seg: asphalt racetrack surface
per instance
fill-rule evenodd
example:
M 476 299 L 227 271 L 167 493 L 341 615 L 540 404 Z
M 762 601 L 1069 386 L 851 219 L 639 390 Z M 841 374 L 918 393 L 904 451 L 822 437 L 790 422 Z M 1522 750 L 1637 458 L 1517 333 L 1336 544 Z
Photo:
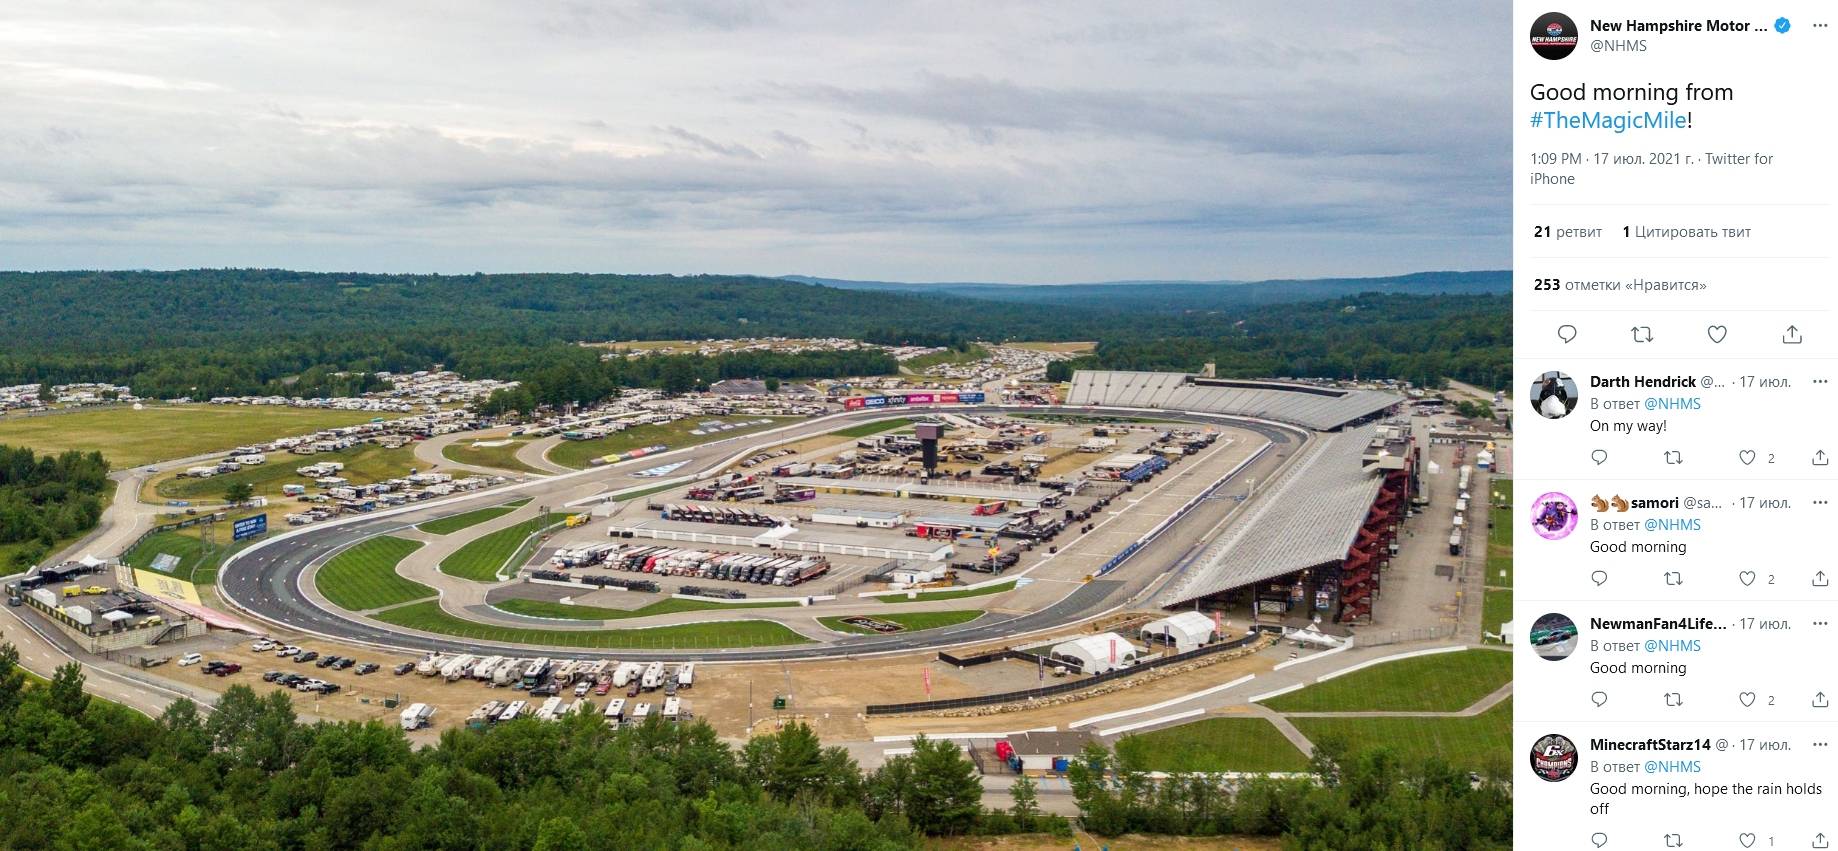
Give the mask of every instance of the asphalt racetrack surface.
M 437 505 L 310 526 L 239 553 L 221 568 L 218 591 L 232 607 L 259 620 L 327 638 L 397 650 L 486 655 L 540 652 L 556 658 L 609 658 L 616 652 L 497 643 L 403 631 L 321 606 L 300 592 L 300 578 L 307 568 L 350 544 L 432 520 L 524 497 L 555 507 L 603 491 L 643 484 L 644 480 L 609 482 L 664 462 L 689 461 L 672 478 L 714 471 L 739 454 L 836 430 L 866 420 L 916 416 L 939 409 L 960 414 L 1038 414 L 1143 416 L 1144 410 L 1099 407 L 982 405 L 947 409 L 895 408 L 828 416 L 768 434 L 743 436 L 571 474 L 535 480 L 445 501 Z M 1141 598 L 1171 577 L 1200 549 L 1201 538 L 1230 508 L 1222 502 L 1194 510 L 1106 578 L 1090 581 L 1050 606 L 1024 614 L 996 619 L 986 616 L 968 624 L 908 634 L 851 637 L 831 643 L 724 650 L 704 649 L 626 651 L 661 660 L 747 661 L 829 658 L 905 652 L 991 642 L 1077 623 Z M 1297 452 L 1306 438 L 1305 430 L 1224 416 L 1166 411 L 1153 413 L 1158 419 L 1203 425 L 1221 425 L 1253 431 L 1270 440 L 1274 451 L 1238 473 L 1268 481 L 1268 473 Z

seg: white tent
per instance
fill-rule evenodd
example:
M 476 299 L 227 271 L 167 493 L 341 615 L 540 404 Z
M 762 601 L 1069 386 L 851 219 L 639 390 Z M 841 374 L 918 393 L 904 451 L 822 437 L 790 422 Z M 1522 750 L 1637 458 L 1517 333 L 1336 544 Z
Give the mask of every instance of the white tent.
M 1054 645 L 1050 652 L 1051 658 L 1076 664 L 1082 673 L 1099 674 L 1115 669 L 1133 666 L 1146 652 L 1116 632 L 1087 636 L 1080 636 Z
M 1178 652 L 1186 652 L 1197 648 L 1211 641 L 1215 632 L 1213 620 L 1200 612 L 1188 610 L 1146 623 L 1138 634 L 1145 642 L 1160 641 L 1169 644 Z

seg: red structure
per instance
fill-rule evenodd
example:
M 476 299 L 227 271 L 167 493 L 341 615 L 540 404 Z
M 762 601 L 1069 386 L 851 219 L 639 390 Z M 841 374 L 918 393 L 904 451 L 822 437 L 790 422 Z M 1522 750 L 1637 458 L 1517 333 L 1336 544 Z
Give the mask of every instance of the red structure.
M 1403 522 L 1416 486 L 1417 448 L 1406 438 L 1400 451 L 1387 445 L 1389 457 L 1403 459 L 1400 466 L 1394 459 L 1383 472 L 1383 481 L 1365 520 L 1360 527 L 1341 566 L 1339 581 L 1340 606 L 1335 622 L 1352 623 L 1370 616 L 1374 600 L 1379 591 L 1383 566 L 1391 557 L 1391 547 Z

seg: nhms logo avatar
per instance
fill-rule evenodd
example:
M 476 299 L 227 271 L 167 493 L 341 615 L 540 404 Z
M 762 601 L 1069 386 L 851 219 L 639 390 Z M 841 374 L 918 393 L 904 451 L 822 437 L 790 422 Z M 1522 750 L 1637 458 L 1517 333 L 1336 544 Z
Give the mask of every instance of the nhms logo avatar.
M 1562 13 L 1552 12 L 1539 16 L 1534 23 L 1530 35 L 1530 44 L 1537 54 L 1547 59 L 1555 60 L 1564 58 L 1574 51 L 1579 42 L 1577 27 L 1572 19 Z

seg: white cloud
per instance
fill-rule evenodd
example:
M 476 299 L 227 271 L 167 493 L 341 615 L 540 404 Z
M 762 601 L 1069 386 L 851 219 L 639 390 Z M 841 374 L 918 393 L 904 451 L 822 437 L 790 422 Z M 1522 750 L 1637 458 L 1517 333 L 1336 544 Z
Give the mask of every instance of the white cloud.
M 801 273 L 854 277 L 1029 281 L 1377 274 L 1507 265 L 1507 53 L 1500 42 L 1505 7 L 1458 16 L 1430 4 L 1388 6 L 1384 17 L 1412 22 L 1397 34 L 1374 28 L 1366 4 L 1224 4 L 704 2 L 508 2 L 248 4 L 181 2 L 24 2 L 0 8 L 0 266 L 30 268 L 254 265 L 389 271 L 556 270 Z

